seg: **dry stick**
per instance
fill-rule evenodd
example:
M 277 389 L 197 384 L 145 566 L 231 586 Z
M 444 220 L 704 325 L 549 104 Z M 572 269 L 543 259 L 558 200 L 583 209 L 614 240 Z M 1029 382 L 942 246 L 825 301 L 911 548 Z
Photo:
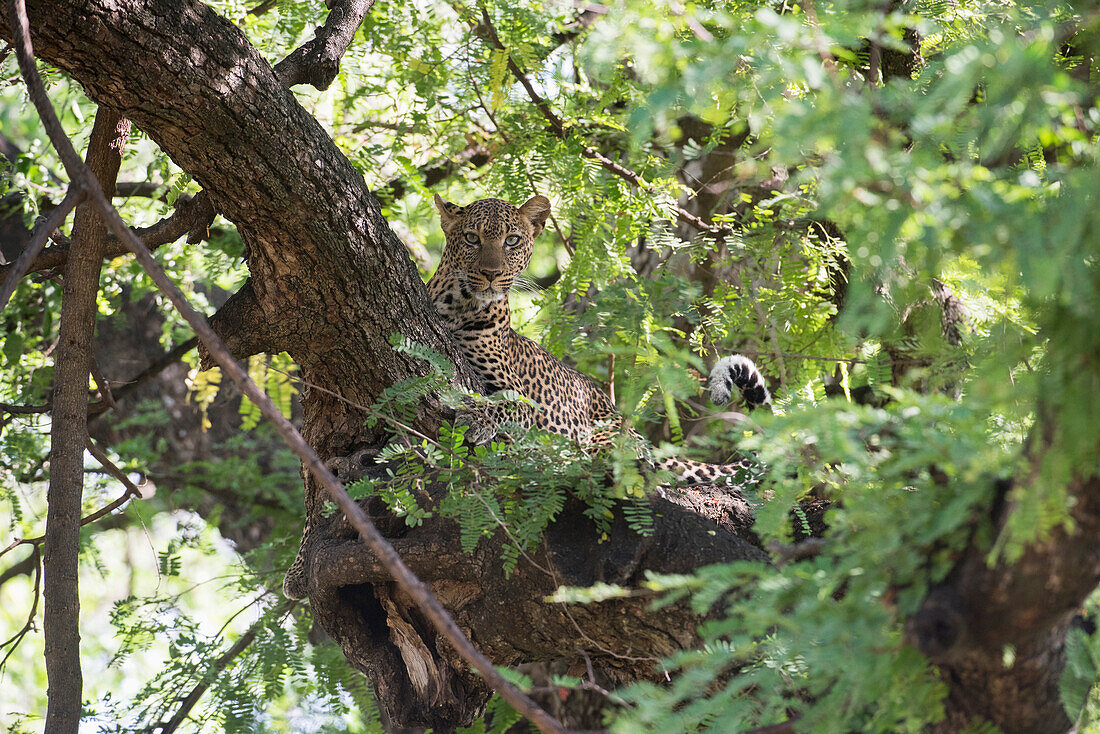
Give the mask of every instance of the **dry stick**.
M 0 293 L 0 311 L 5 307 L 19 282 L 26 273 L 52 233 L 60 227 L 71 210 L 84 199 L 84 190 L 71 185 L 62 201 L 36 229 L 27 245 L 10 270 Z
M 463 658 L 484 677 L 489 686 L 542 732 L 564 733 L 568 730 L 498 673 L 490 660 L 472 645 L 426 584 L 415 576 L 357 503 L 352 499 L 310 446 L 262 390 L 256 386 L 203 316 L 190 305 L 183 294 L 121 218 L 81 160 L 61 127 L 34 66 L 24 0 L 9 0 L 11 23 L 20 64 L 30 97 L 71 179 L 83 184 L 93 205 L 97 208 L 119 240 L 126 244 L 160 290 L 164 292 L 222 368 L 261 412 L 321 484 L 402 589 Z

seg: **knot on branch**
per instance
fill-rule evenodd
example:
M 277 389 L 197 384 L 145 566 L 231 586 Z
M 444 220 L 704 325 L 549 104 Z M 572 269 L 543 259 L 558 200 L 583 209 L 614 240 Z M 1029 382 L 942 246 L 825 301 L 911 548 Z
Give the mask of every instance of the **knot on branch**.
M 934 661 L 941 661 L 949 658 L 966 637 L 966 624 L 957 594 L 951 586 L 940 586 L 929 593 L 918 612 L 912 616 L 908 623 L 907 634 L 917 649 Z

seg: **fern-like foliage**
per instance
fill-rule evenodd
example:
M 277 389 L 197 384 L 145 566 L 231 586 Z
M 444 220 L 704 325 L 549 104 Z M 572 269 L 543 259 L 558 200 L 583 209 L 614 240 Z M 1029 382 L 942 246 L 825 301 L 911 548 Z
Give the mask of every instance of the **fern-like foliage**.
M 547 525 L 555 520 L 570 497 L 581 500 L 598 533 L 606 533 L 618 507 L 633 530 L 643 534 L 652 533 L 652 517 L 643 496 L 645 483 L 635 467 L 638 447 L 625 435 L 620 447 L 606 456 L 594 456 L 565 436 L 538 430 L 524 431 L 505 423 L 506 434 L 487 444 L 472 446 L 464 441 L 469 426 L 459 421 L 442 425 L 437 439 L 420 438 L 407 433 L 402 417 L 412 415 L 420 401 L 431 394 L 450 404 L 462 406 L 499 405 L 524 398 L 514 393 L 484 397 L 453 387 L 454 369 L 440 354 L 397 335 L 390 340 L 397 351 L 425 360 L 429 374 L 408 379 L 384 393 L 372 408 L 372 420 L 386 422 L 398 435 L 377 455 L 377 461 L 387 464 L 387 477 L 363 479 L 351 486 L 355 496 L 376 496 L 412 527 L 434 514 L 457 521 L 463 550 L 471 553 L 481 540 L 497 532 L 504 535 L 502 565 L 509 575 L 524 555 L 536 548 Z M 424 483 L 437 481 L 445 486 L 445 493 L 429 507 L 422 504 Z

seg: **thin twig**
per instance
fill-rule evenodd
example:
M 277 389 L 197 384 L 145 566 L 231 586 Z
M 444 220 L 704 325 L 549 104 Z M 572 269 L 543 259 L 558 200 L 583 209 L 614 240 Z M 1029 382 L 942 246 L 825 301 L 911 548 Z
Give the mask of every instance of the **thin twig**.
M 198 342 L 197 338 L 193 337 L 176 346 L 160 357 L 156 359 L 137 375 L 113 393 L 116 400 L 121 400 L 169 366 L 180 360 L 186 353 L 195 348 Z M 104 412 L 112 407 L 101 401 L 89 407 L 90 415 L 94 416 Z
M 90 369 L 93 379 L 99 391 L 102 402 L 108 407 L 117 410 L 118 407 L 108 382 L 104 377 L 95 357 L 92 354 Z
M 155 360 L 141 372 L 117 390 L 110 391 L 116 403 L 112 405 L 106 399 L 89 404 L 89 417 L 95 417 L 113 408 L 117 408 L 117 401 L 121 400 L 169 366 L 180 360 L 187 352 L 195 348 L 198 342 L 197 338 L 193 337 L 176 346 L 160 357 Z M 50 404 L 36 405 L 17 405 L 0 402 L 0 413 L 15 415 L 44 414 L 50 412 L 51 408 Z
M 469 79 L 472 85 L 481 108 L 494 126 L 494 130 L 507 145 L 511 142 L 495 117 L 491 109 L 485 102 L 481 94 L 479 87 L 471 72 Z M 566 238 L 555 216 L 551 212 L 550 219 L 562 242 L 571 257 L 574 252 L 574 248 L 570 240 Z M 524 171 L 532 190 L 533 194 L 539 194 L 535 181 L 529 170 L 525 167 Z
M 312 448 L 266 394 L 252 381 L 247 372 L 232 356 L 226 345 L 168 276 L 141 241 L 127 226 L 76 153 L 58 120 L 36 70 L 30 45 L 27 16 L 23 0 L 9 0 L 20 67 L 31 99 L 72 181 L 82 182 L 92 203 L 118 238 L 127 245 L 158 288 L 167 296 L 222 368 L 261 412 L 314 476 L 393 577 L 399 588 L 411 598 L 439 632 L 469 665 L 479 672 L 491 688 L 543 732 L 567 732 L 562 725 L 500 674 L 490 660 L 473 646 L 428 586 L 416 577 L 358 504 L 354 501 Z
M 566 141 L 571 137 L 571 132 L 552 109 L 547 101 L 539 94 L 522 68 L 517 64 L 501 41 L 486 9 L 482 7 L 480 24 L 471 22 L 474 33 L 483 39 L 496 50 L 506 53 L 508 69 L 526 91 L 532 102 L 547 121 L 551 131 L 559 140 Z M 635 172 L 610 159 L 590 146 L 583 146 L 581 153 L 583 157 L 596 161 L 601 167 L 644 191 L 650 191 L 651 187 Z M 678 205 L 676 209 L 678 219 L 701 230 L 717 234 L 731 231 L 727 227 L 709 223 Z
M 780 371 L 781 385 L 785 391 L 788 385 L 788 376 L 784 359 L 783 353 L 781 349 L 777 331 L 774 320 L 766 315 L 763 310 L 758 297 L 758 289 L 754 284 L 752 287 L 753 294 L 752 303 L 762 323 L 769 331 L 773 348 L 773 353 L 776 358 Z
M 107 471 L 112 476 L 122 483 L 126 489 L 129 496 L 140 499 L 143 495 L 139 487 L 137 487 L 121 469 L 114 464 L 111 460 L 96 444 L 89 435 L 86 439 L 86 448 L 92 455 Z M 83 520 L 81 524 L 86 524 Z
M 127 487 L 122 495 L 103 507 L 80 519 L 79 525 L 83 526 L 92 523 L 117 509 L 131 499 L 142 497 L 141 491 L 104 455 L 101 460 L 107 473 L 119 480 Z M 1 556 L 21 545 L 32 545 L 36 547 L 40 546 L 46 539 L 44 535 L 27 538 L 18 538 L 14 540 L 0 552 Z M 89 450 L 96 454 L 91 445 L 88 445 Z
M 34 594 L 31 609 L 23 628 L 12 637 L 0 645 L 0 649 L 10 646 L 9 650 L 0 662 L 0 672 L 4 669 L 7 661 L 18 647 L 25 635 L 35 628 L 35 619 L 41 594 L 41 580 L 42 572 L 40 547 L 35 545 L 32 552 L 33 563 L 35 572 L 34 585 Z
M 30 543 L 31 540 L 20 538 L 15 538 L 3 550 L 0 550 L 0 557 L 1 557 L 15 548 L 21 545 Z

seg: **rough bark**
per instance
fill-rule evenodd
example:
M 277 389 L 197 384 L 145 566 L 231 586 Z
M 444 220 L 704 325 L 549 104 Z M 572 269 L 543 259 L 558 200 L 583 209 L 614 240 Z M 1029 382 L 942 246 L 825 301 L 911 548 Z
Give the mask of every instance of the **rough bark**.
M 97 310 L 96 300 L 103 249 L 106 243 L 106 226 L 89 204 L 77 208 L 73 230 L 73 248 L 65 267 L 55 375 L 51 437 L 50 472 L 44 558 L 44 637 L 48 690 L 47 731 L 60 733 L 77 732 L 80 720 L 82 683 L 79 646 L 78 556 L 85 445 L 87 430 L 88 376 L 92 362 L 92 340 Z M 101 107 L 92 130 L 87 161 L 106 192 L 113 189 L 130 124 L 113 111 Z
M 687 573 L 703 565 L 740 560 L 768 562 L 768 555 L 750 542 L 751 513 L 745 503 L 727 490 L 710 487 L 654 498 L 655 533 L 639 537 L 619 515 L 603 543 L 580 502 L 570 501 L 546 533 L 539 550 L 521 558 L 510 577 L 503 572 L 500 559 L 506 538 L 502 532 L 481 542 L 472 556 L 462 552 L 453 522 L 432 518 L 413 530 L 375 501 L 363 505 L 409 566 L 447 606 L 466 635 L 498 665 L 553 663 L 564 673 L 583 678 L 591 672 L 600 686 L 612 688 L 632 681 L 661 678 L 660 659 L 699 642 L 697 627 L 704 618 L 679 603 L 653 613 L 648 597 L 618 599 L 584 605 L 549 604 L 544 599 L 561 586 L 589 586 L 598 582 L 636 587 L 645 580 L 644 572 Z M 355 532 L 341 516 L 334 516 L 312 534 L 304 551 L 310 562 L 310 598 L 315 618 L 329 631 L 352 663 L 372 676 L 382 706 L 394 724 L 448 731 L 480 715 L 491 691 L 440 639 L 411 604 L 395 591 L 384 566 L 356 540 Z M 594 729 L 602 723 L 598 714 L 593 718 L 568 724 Z M 426 491 L 433 497 L 443 488 L 433 486 Z
M 358 405 L 369 404 L 381 389 L 424 368 L 415 360 L 393 353 L 387 338 L 397 331 L 460 361 L 446 330 L 439 324 L 405 252 L 380 215 L 378 206 L 358 175 L 316 122 L 303 110 L 238 31 L 203 5 L 156 1 L 113 5 L 31 4 L 29 8 L 38 54 L 72 73 L 94 101 L 109 97 L 205 188 L 215 209 L 235 223 L 246 242 L 254 294 L 269 334 L 267 349 L 287 349 L 298 363 L 307 382 L 325 389 L 306 389 L 302 397 L 305 436 L 322 456 L 331 457 L 378 438 L 365 425 Z M 352 615 L 368 624 L 400 627 L 399 617 L 413 613 L 406 599 L 392 598 L 381 617 L 349 604 Z M 307 513 L 316 514 L 318 506 L 316 485 L 307 480 Z M 433 431 L 437 417 L 425 410 L 415 425 Z M 193 39 L 191 46 L 180 46 L 178 38 Z M 475 383 L 460 366 L 461 380 Z
M 274 72 L 287 87 L 307 82 L 319 90 L 326 90 L 338 74 L 340 61 L 354 37 L 355 33 L 376 0 L 346 0 L 342 2 L 327 3 L 331 10 L 323 26 L 317 29 L 315 38 L 298 49 L 274 67 Z
M 424 368 L 415 360 L 391 351 L 388 336 L 399 332 L 460 361 L 449 335 L 434 316 L 413 266 L 360 176 L 237 28 L 203 4 L 162 1 L 143 3 L 29 3 L 28 8 L 37 53 L 74 75 L 94 101 L 109 99 L 202 185 L 216 210 L 235 223 L 246 243 L 253 289 L 270 338 L 265 348 L 288 351 L 301 367 L 307 383 L 337 388 L 342 399 L 318 390 L 306 390 L 303 396 L 305 438 L 324 456 L 335 456 L 376 437 L 364 428 L 363 414 L 350 403 L 369 404 L 381 389 Z M 316 511 L 316 487 L 307 486 L 308 511 Z M 434 419 L 426 413 L 421 420 L 430 429 Z

